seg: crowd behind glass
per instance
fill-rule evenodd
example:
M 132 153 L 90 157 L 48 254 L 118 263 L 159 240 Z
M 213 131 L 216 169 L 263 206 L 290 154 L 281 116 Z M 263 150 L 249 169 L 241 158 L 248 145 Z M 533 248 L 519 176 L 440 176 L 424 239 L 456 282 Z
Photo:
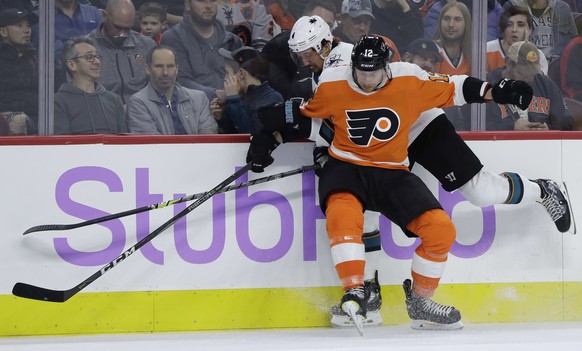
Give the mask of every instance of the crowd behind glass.
M 527 81 L 534 89 L 534 97 L 527 111 L 490 103 L 482 111 L 486 123 L 476 124 L 469 106 L 446 108 L 447 115 L 458 130 L 581 130 L 582 106 L 582 0 L 489 0 L 485 2 L 465 0 L 297 0 L 293 1 L 271 0 L 169 0 L 156 2 L 133 0 L 52 0 L 44 2 L 27 0 L 0 0 L 0 135 L 103 134 L 231 134 L 255 132 L 261 126 L 256 117 L 258 108 L 294 97 L 301 88 L 303 63 L 309 61 L 308 55 L 323 55 L 311 49 L 298 58 L 288 52 L 287 40 L 294 24 L 303 15 L 318 15 L 332 28 L 333 40 L 353 43 L 363 34 L 381 35 L 391 49 L 391 61 L 407 61 L 435 73 L 474 75 L 494 83 L 505 77 Z M 42 45 L 43 32 L 55 34 L 49 45 Z M 41 65 L 43 56 L 53 61 L 53 65 Z M 53 74 L 40 73 L 43 67 L 52 67 Z

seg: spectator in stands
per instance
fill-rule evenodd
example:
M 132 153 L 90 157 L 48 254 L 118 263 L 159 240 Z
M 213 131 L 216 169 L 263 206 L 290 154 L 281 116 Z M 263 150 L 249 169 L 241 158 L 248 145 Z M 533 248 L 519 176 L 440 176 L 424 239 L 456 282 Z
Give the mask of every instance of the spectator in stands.
M 487 43 L 487 72 L 490 72 L 499 67 L 505 67 L 506 63 L 506 52 L 513 43 L 520 41 L 529 41 L 533 28 L 533 21 L 531 15 L 527 9 L 522 7 L 513 6 L 505 9 L 500 18 L 499 27 L 502 38 L 493 40 Z M 544 74 L 548 74 L 548 61 L 540 50 L 540 63 L 541 69 Z
M 203 92 L 186 88 L 176 82 L 179 68 L 176 55 L 169 46 L 160 45 L 149 51 L 146 57 L 146 67 L 149 78 L 148 85 L 130 98 L 127 109 L 129 129 L 131 133 L 146 134 L 178 135 L 189 134 L 214 134 L 218 133 L 217 124 L 209 108 L 209 100 Z
M 182 17 L 185 10 L 184 4 L 184 0 L 158 0 L 166 6 L 167 14 L 167 21 L 169 26 L 173 26 L 182 21 Z M 108 2 L 108 0 L 84 0 L 90 2 L 91 4 L 100 9 L 105 9 Z M 132 0 L 135 8 L 139 9 L 144 3 L 152 1 L 150 0 Z
M 404 55 L 404 61 L 418 65 L 419 67 L 428 72 L 436 72 L 436 67 L 437 63 L 442 62 L 443 59 L 436 44 L 431 40 L 423 38 L 418 38 L 409 44 L 406 52 Z
M 109 0 L 106 7 L 102 24 L 88 35 L 102 57 L 101 65 L 107 69 L 100 73 L 99 81 L 107 90 L 117 94 L 121 97 L 124 104 L 126 104 L 130 96 L 144 87 L 147 83 L 144 58 L 149 50 L 157 44 L 152 39 L 131 30 L 135 17 L 135 8 L 130 0 Z
M 451 1 L 442 8 L 439 18 L 439 29 L 435 35 L 434 40 L 439 46 L 443 61 L 437 64 L 437 72 L 445 74 L 456 75 L 463 74 L 470 75 L 471 67 L 470 61 L 472 54 L 471 30 L 472 22 L 468 7 L 461 2 L 455 1 Z
M 13 8 L 17 9 L 31 13 L 36 9 L 38 5 L 32 1 L 30 0 L 0 0 L 0 12 L 1 12 L 7 9 Z
M 86 35 L 96 29 L 102 22 L 102 18 L 101 11 L 92 5 L 80 3 L 78 0 L 55 0 L 55 40 L 54 44 L 55 52 L 55 91 L 67 80 L 66 73 L 66 67 L 62 66 L 63 62 L 58 58 L 62 57 L 62 50 L 65 43 L 74 38 Z M 33 26 L 33 41 L 38 42 L 38 26 Z
M 218 10 L 217 19 L 224 25 L 226 29 L 239 36 L 245 46 L 251 46 L 260 50 L 271 39 L 277 34 L 281 32 L 280 28 L 275 22 L 273 18 L 267 11 L 265 7 L 260 1 L 254 0 L 238 0 L 234 1 L 224 1 L 225 3 L 220 5 Z
M 370 32 L 378 34 L 390 38 L 397 46 L 399 52 L 405 52 L 408 44 L 412 41 L 423 36 L 423 20 L 417 7 L 411 7 L 407 0 L 374 0 L 372 12 L 375 18 L 372 22 Z
M 151 38 L 155 41 L 158 46 L 160 44 L 163 33 L 167 28 L 167 12 L 165 8 L 162 4 L 155 2 L 146 2 L 139 9 L 139 17 L 141 33 L 142 34 Z
M 177 80 L 183 87 L 204 91 L 210 99 L 216 97 L 216 90 L 223 88 L 225 72 L 224 63 L 224 57 L 219 54 L 217 48 L 223 48 L 230 51 L 234 51 L 242 46 L 241 38 L 232 33 L 227 31 L 222 23 L 216 19 L 218 8 L 216 0 L 186 0 L 185 5 L 189 16 L 185 16 L 182 22 L 165 32 L 162 40 L 162 44 L 172 47 L 176 54 L 178 64 L 180 68 Z
M 560 76 L 561 88 L 567 97 L 578 100 L 578 101 L 582 102 L 582 36 L 576 36 L 565 48 L 560 59 Z
M 487 0 L 487 7 L 488 11 L 487 20 L 487 40 L 490 41 L 497 39 L 499 36 L 499 20 L 503 10 L 503 8 L 499 2 L 495 0 Z M 424 19 L 424 38 L 433 38 L 436 33 L 438 20 L 442 8 L 449 0 L 435 0 L 430 6 Z M 458 0 L 466 5 L 469 10 L 469 13 L 472 14 L 472 0 Z
M 67 41 L 80 36 L 86 35 L 97 28 L 102 23 L 102 16 L 100 11 L 95 6 L 80 3 L 76 0 L 55 0 L 55 50 L 58 56 L 61 52 L 62 48 Z
M 542 130 L 552 129 L 557 130 L 572 130 L 573 120 L 559 88 L 547 76 L 542 74 L 540 63 L 540 56 L 538 48 L 531 42 L 521 41 L 511 45 L 507 53 L 508 62 L 506 68 L 499 68 L 488 74 L 487 80 L 494 84 L 504 78 L 508 78 L 526 81 L 533 89 L 533 98 L 528 109 L 524 112 L 509 105 L 488 104 L 487 111 L 487 129 Z
M 250 47 L 242 47 L 233 52 L 222 49 L 218 50 L 226 59 L 225 64 L 226 73 L 224 87 L 225 98 L 221 102 L 216 97 L 211 103 L 211 108 L 222 133 L 234 134 L 239 133 L 253 133 L 261 131 L 262 126 L 257 116 L 257 110 L 261 107 L 284 101 L 283 97 L 269 85 L 267 80 L 268 68 L 268 62 L 260 54 L 258 50 Z
M 100 55 L 90 39 L 80 37 L 67 42 L 63 48 L 63 64 L 72 78 L 72 82 L 63 84 L 55 95 L 54 103 L 55 107 L 54 114 L 54 134 L 115 134 L 127 132 L 127 123 L 121 98 L 116 94 L 109 92 L 97 81 L 100 75 L 101 67 Z
M 299 19 L 300 17 L 305 15 L 305 9 L 310 0 L 296 0 L 292 1 L 287 1 L 287 7 L 292 16 L 296 19 Z
M 26 116 L 27 128 L 27 134 L 33 134 L 37 132 L 38 116 L 38 84 L 39 74 L 37 50 L 31 44 L 32 25 L 38 22 L 38 15 L 14 8 L 10 8 L 0 12 L 0 113 L 9 116 L 17 112 L 20 116 L 23 112 Z
M 170 27 L 175 25 L 182 21 L 185 10 L 184 0 L 158 0 L 159 3 L 165 6 L 166 12 L 166 17 L 167 25 Z M 132 0 L 136 9 L 140 9 L 144 4 L 152 0 Z
M 375 18 L 372 12 L 372 7 L 371 0 L 361 0 L 357 1 L 349 0 L 343 0 L 342 5 L 340 19 L 341 25 L 337 27 L 333 34 L 342 41 L 354 44 L 359 40 L 361 36 L 371 34 L 370 31 L 371 21 Z M 389 48 L 392 49 L 392 55 L 389 62 L 400 61 L 401 57 L 397 48 L 393 41 L 386 37 L 377 34 L 373 34 L 383 38 Z
M 578 33 L 569 5 L 561 0 L 509 0 L 504 4 L 504 8 L 515 6 L 519 6 L 527 8 L 531 14 L 533 19 L 533 31 L 531 40 L 544 54 L 549 62 L 560 56 L 564 48 Z
M 298 67 L 291 57 L 288 42 L 291 31 L 284 31 L 270 40 L 262 50 L 262 54 L 270 63 L 268 80 L 273 88 L 279 92 L 286 99 L 296 96 L 299 92 L 295 89 L 297 86 L 296 82 L 306 78 L 307 87 L 298 90 L 311 91 L 311 82 L 309 78 L 312 74 L 311 70 L 307 67 Z M 312 16 L 316 15 L 320 17 L 333 29 L 335 21 L 335 16 L 337 9 L 332 0 L 311 0 L 304 8 L 304 12 L 303 16 Z

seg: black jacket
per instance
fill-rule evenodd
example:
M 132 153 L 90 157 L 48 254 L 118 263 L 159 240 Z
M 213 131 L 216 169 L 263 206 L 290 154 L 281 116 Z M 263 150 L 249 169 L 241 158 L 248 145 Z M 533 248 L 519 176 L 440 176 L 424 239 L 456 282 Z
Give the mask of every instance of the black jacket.
M 33 119 L 35 126 L 38 119 L 38 53 L 31 45 L 26 49 L 23 55 L 19 57 L 16 48 L 6 43 L 0 43 L 0 112 L 23 112 Z

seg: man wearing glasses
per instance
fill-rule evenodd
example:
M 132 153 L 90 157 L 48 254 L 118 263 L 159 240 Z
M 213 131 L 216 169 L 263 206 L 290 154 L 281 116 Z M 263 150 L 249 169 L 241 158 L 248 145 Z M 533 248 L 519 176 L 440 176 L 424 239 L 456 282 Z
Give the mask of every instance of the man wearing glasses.
M 63 49 L 63 64 L 72 78 L 72 82 L 63 84 L 55 95 L 54 128 L 54 134 L 114 134 L 127 132 L 127 124 L 122 101 L 118 95 L 108 91 L 97 81 L 100 76 L 102 58 L 90 39 L 84 38 L 79 38 L 66 43 Z
M 148 79 L 145 68 L 145 58 L 150 49 L 156 46 L 155 42 L 150 38 L 131 30 L 135 19 L 136 10 L 131 0 L 109 0 L 103 15 L 103 23 L 87 36 L 94 42 L 98 52 L 103 56 L 102 64 L 105 69 L 99 78 L 99 82 L 108 90 L 119 95 L 125 105 L 129 97 L 146 86 Z

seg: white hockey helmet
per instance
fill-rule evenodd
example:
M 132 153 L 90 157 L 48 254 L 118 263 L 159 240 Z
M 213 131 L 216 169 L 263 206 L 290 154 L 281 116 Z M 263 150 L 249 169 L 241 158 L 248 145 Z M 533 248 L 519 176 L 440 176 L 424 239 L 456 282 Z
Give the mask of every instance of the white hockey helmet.
M 329 25 L 320 17 L 316 15 L 311 16 L 304 16 L 299 19 L 292 28 L 288 44 L 291 52 L 296 53 L 304 51 L 312 47 L 317 53 L 321 54 L 323 50 L 323 46 L 322 41 L 325 40 L 331 43 L 333 38 Z

